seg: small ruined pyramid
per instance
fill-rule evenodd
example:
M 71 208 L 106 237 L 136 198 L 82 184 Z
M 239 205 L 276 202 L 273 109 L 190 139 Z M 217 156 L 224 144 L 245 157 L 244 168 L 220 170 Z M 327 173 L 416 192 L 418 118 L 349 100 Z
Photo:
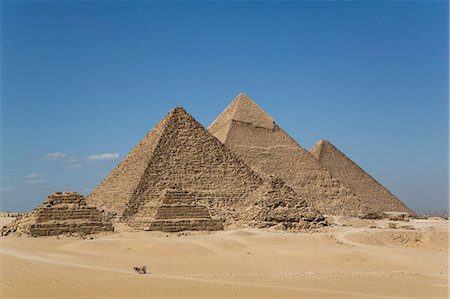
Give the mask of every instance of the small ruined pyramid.
M 29 215 L 17 220 L 10 225 L 5 227 L 1 233 L 6 234 L 17 232 L 23 232 L 32 236 L 48 236 L 73 233 L 82 234 L 90 234 L 107 231 L 114 231 L 111 222 L 102 219 L 102 214 L 96 207 L 88 205 L 83 196 L 75 192 L 56 192 L 48 196 L 47 200 Z
M 250 223 L 255 223 L 255 227 L 265 227 L 264 223 L 275 223 L 285 228 L 291 228 L 293 223 L 296 229 L 303 229 L 314 228 L 311 224 L 323 221 L 324 217 L 315 210 L 309 208 L 306 200 L 295 200 L 299 197 L 292 189 L 287 187 L 281 179 L 275 178 L 270 180 L 266 180 L 261 187 L 256 190 L 250 197 L 250 205 L 247 205 L 246 210 L 242 214 L 243 220 Z
M 251 202 L 252 197 L 264 184 L 264 180 L 251 170 L 248 166 L 229 150 L 181 107 L 177 107 L 168 113 L 100 184 L 89 197 L 89 201 L 113 214 L 136 229 L 172 231 L 187 230 L 216 230 L 222 228 L 222 221 L 226 224 L 241 222 L 250 222 L 245 214 Z M 289 212 L 296 214 L 302 223 L 293 223 L 291 227 L 300 227 L 306 220 L 313 226 L 321 221 L 307 220 L 302 219 L 302 212 L 319 213 L 304 206 L 303 209 Z M 259 198 L 267 202 L 273 200 L 283 201 L 288 199 L 282 197 L 283 190 L 288 186 L 282 186 L 272 192 L 281 195 L 270 198 Z M 258 217 L 254 215 L 252 223 L 272 225 L 278 224 Z M 303 202 L 295 193 L 289 201 Z
M 327 168 L 331 172 L 333 176 L 337 178 L 347 186 L 369 207 L 370 211 L 377 212 L 389 212 L 393 211 L 400 212 L 406 212 L 412 215 L 415 213 L 410 209 L 383 186 L 361 168 L 332 144 L 329 141 L 319 140 L 311 150 L 311 154 L 318 160 L 320 164 Z
M 344 186 L 323 167 L 317 161 L 310 153 L 298 144 L 288 134 L 278 127 L 272 118 L 252 100 L 241 92 L 230 104 L 211 124 L 207 129 L 228 148 L 235 153 L 258 174 L 264 177 L 273 175 L 281 179 L 298 194 L 308 202 L 309 206 L 315 207 L 325 214 L 348 215 L 356 215 L 367 212 L 367 208 L 353 192 Z
M 166 189 L 161 194 L 159 203 L 149 202 L 148 206 L 142 206 L 133 218 L 132 226 L 156 231 L 173 232 L 187 230 L 201 230 L 214 231 L 223 229 L 222 221 L 218 219 L 212 219 L 208 208 L 204 205 L 198 203 L 195 198 L 195 194 L 181 189 Z

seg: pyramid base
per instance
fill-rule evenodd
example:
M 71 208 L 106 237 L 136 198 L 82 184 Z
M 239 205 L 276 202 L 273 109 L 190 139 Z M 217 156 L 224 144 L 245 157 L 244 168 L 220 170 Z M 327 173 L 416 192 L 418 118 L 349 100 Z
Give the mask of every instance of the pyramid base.
M 59 223 L 51 222 L 49 223 L 37 223 L 30 226 L 29 230 L 29 234 L 36 237 L 45 236 L 53 236 L 57 235 L 74 233 L 83 234 L 92 234 L 101 232 L 114 231 L 113 226 L 109 223 L 96 222 L 66 223 Z
M 172 232 L 176 232 L 188 230 L 199 231 L 214 231 L 223 230 L 223 225 L 220 220 L 210 219 L 205 218 L 205 219 L 163 219 L 154 220 L 150 225 L 147 230 L 154 231 Z

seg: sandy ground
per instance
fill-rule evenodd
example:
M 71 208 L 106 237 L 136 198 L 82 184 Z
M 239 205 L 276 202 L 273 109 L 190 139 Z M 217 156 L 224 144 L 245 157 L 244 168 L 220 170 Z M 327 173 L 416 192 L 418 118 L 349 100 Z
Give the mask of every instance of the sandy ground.
M 57 238 L 0 237 L 0 259 L 1 265 L 0 298 L 207 298 L 448 298 L 448 221 L 418 220 L 397 223 L 407 228 L 387 229 L 387 221 L 358 220 L 334 217 L 329 219 L 339 224 L 314 233 L 292 233 L 245 229 L 208 233 L 169 234 L 157 232 L 128 232 L 124 231 L 98 236 L 93 239 Z M 132 267 L 146 265 L 150 273 L 145 275 L 134 273 Z

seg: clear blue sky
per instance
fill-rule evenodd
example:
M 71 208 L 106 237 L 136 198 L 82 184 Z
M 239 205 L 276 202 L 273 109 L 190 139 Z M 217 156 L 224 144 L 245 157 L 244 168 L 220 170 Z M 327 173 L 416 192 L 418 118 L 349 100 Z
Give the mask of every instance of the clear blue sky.
M 446 1 L 314 2 L 123 2 L 6 2 L 2 2 L 1 43 L 2 98 L 1 103 L 1 210 L 31 210 L 43 201 L 49 193 L 59 190 L 74 190 L 87 194 L 171 108 L 181 105 L 206 127 L 222 111 L 238 92 L 245 92 L 276 119 L 277 123 L 309 150 L 318 139 L 328 139 L 381 182 L 409 206 L 420 212 L 448 207 L 448 5 Z

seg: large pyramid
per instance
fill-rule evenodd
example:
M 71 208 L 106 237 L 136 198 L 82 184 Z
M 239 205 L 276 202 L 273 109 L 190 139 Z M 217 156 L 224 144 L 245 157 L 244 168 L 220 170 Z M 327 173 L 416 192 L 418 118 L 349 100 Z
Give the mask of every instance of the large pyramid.
M 265 193 L 261 191 L 268 183 L 255 173 L 233 153 L 229 150 L 181 107 L 177 107 L 168 113 L 100 184 L 88 197 L 89 201 L 113 214 L 138 229 L 179 230 L 190 229 L 194 230 L 203 229 L 211 230 L 220 228 L 215 220 L 220 219 L 226 223 L 246 222 L 257 226 L 278 224 L 276 218 L 269 219 L 261 214 L 251 214 L 250 205 L 255 206 L 255 196 L 259 195 L 257 202 L 263 202 L 274 209 L 282 209 L 288 206 L 297 206 L 297 209 L 288 209 L 287 226 L 300 227 L 310 226 L 321 221 L 319 213 L 307 207 L 306 203 L 288 187 L 282 183 L 276 185 L 271 192 Z M 311 220 L 311 213 L 318 217 Z
M 325 214 L 332 214 L 355 215 L 367 212 L 367 208 L 353 192 L 344 186 L 327 171 L 311 154 L 292 139 L 289 135 L 276 125 L 272 117 L 263 110 L 247 96 L 241 92 L 231 103 L 213 122 L 208 128 L 210 132 L 235 153 L 256 172 L 263 177 L 272 175 L 281 179 L 302 197 L 307 200 L 309 205 L 315 207 Z
M 378 182 L 332 144 L 328 141 L 321 140 L 316 143 L 311 152 L 318 161 L 331 172 L 333 176 L 337 178 L 347 186 L 369 207 L 371 211 L 376 212 L 399 211 L 413 214 L 415 213 Z
M 114 231 L 111 222 L 103 219 L 101 212 L 95 207 L 87 204 L 83 196 L 75 192 L 56 192 L 48 196 L 47 200 L 29 215 L 17 220 L 8 226 L 3 227 L 2 234 L 17 233 L 23 232 L 32 236 L 46 236 L 75 233 L 80 234 L 89 234 L 107 231 Z

